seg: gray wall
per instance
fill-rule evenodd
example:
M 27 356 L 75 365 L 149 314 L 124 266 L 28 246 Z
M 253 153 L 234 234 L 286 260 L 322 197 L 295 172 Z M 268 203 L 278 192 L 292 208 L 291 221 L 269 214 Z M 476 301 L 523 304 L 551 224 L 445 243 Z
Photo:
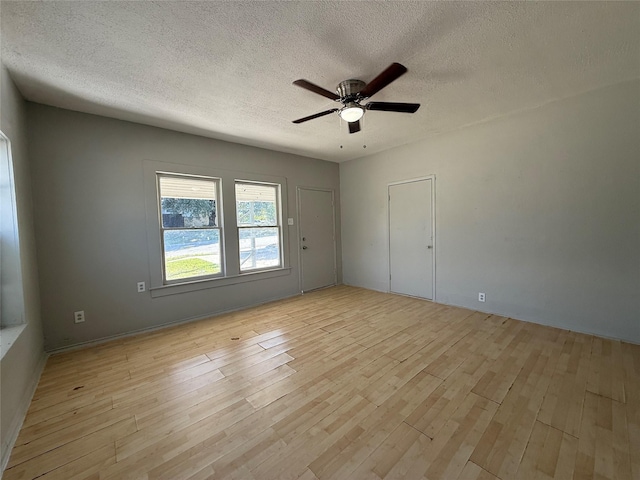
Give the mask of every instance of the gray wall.
M 337 164 L 204 138 L 142 125 L 28 103 L 30 154 L 32 164 L 36 227 L 45 346 L 49 350 L 208 315 L 297 294 L 299 290 L 297 226 L 284 226 L 289 242 L 291 273 L 287 276 L 155 298 L 135 291 L 137 281 L 149 281 L 149 261 L 147 235 L 159 234 L 147 231 L 142 163 L 147 160 L 216 168 L 283 177 L 287 179 L 288 216 L 296 218 L 296 186 L 333 188 L 339 201 L 339 168 Z M 73 324 L 73 311 L 85 310 L 86 323 Z
M 44 361 L 43 339 L 41 326 L 37 268 L 32 209 L 32 203 L 29 165 L 27 159 L 27 133 L 25 103 L 4 67 L 0 65 L 0 111 L 0 130 L 11 140 L 15 185 L 21 259 L 20 265 L 23 287 L 25 328 L 2 357 L 0 365 L 0 439 L 2 466 L 8 457 L 8 446 L 14 441 L 27 409 Z
M 640 343 L 640 81 L 636 80 L 547 104 L 539 108 L 445 134 L 424 141 L 341 164 L 343 272 L 345 283 L 383 291 L 388 291 L 388 254 L 387 183 L 436 174 L 436 301 L 496 313 L 519 319 Z M 486 304 L 477 302 L 478 291 L 487 293 Z M 418 115 L 429 115 L 428 104 Z

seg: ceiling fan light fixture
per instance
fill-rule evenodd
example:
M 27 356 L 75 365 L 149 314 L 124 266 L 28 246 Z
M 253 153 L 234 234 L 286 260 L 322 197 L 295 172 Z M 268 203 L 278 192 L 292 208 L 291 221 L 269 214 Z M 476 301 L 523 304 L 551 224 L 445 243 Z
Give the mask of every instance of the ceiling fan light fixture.
M 348 102 L 339 112 L 340 117 L 347 122 L 351 123 L 360 120 L 364 114 L 364 108 L 355 102 Z

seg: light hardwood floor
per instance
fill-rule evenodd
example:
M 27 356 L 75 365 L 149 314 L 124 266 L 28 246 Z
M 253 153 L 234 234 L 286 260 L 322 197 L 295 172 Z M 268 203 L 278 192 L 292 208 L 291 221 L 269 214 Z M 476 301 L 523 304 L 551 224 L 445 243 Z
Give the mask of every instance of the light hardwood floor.
M 399 296 L 340 286 L 218 317 L 50 357 L 11 456 L 5 479 L 247 479 L 364 479 L 397 478 L 461 479 L 640 478 L 640 346 L 614 341 Z

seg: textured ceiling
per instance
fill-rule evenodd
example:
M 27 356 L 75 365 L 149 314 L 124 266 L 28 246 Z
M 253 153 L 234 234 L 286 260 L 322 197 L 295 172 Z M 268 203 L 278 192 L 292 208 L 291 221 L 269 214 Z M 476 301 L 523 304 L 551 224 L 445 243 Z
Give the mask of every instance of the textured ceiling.
M 433 135 L 596 88 L 640 77 L 640 3 L 504 2 L 228 2 L 140 1 L 0 2 L 2 60 L 22 93 L 30 101 L 334 161 L 343 161 L 422 139 Z M 375 101 L 417 102 L 423 105 L 415 115 L 372 111 L 365 114 L 362 131 L 351 136 L 336 114 L 297 125 L 292 120 L 335 107 L 332 101 L 292 85 L 293 80 L 304 78 L 332 91 L 340 81 L 354 77 L 368 82 L 394 61 L 404 64 L 409 72 L 371 98 Z

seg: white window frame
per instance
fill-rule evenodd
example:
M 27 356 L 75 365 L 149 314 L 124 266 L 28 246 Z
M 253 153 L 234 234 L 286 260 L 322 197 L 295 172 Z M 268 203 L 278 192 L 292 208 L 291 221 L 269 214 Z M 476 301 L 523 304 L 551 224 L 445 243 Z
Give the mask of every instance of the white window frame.
M 281 227 L 281 265 L 277 267 L 240 272 L 238 230 L 232 226 L 237 224 L 235 194 L 235 180 L 242 181 L 276 184 L 280 186 L 280 224 L 288 216 L 287 181 L 285 177 L 264 174 L 222 169 L 203 165 L 189 165 L 149 160 L 143 160 L 144 201 L 146 213 L 147 247 L 149 261 L 148 282 L 148 291 L 152 298 L 184 293 L 279 277 L 291 274 L 289 243 L 289 231 Z M 164 254 L 160 234 L 161 216 L 159 206 L 157 176 L 160 172 L 177 175 L 188 175 L 220 179 L 219 204 L 218 211 L 224 223 L 219 223 L 222 229 L 221 248 L 224 252 L 224 263 L 221 267 L 224 275 L 212 277 L 196 277 L 165 284 L 163 262 Z M 140 280 L 144 280 L 144 273 L 141 272 Z
M 225 277 L 225 257 L 223 237 L 223 210 L 221 207 L 221 178 L 194 175 L 180 174 L 169 172 L 156 172 L 158 198 L 157 201 L 159 212 L 160 240 L 162 248 L 162 264 L 163 284 L 166 285 L 176 284 L 211 278 Z M 162 218 L 162 202 L 160 182 L 161 178 L 173 178 L 194 179 L 210 181 L 214 184 L 216 212 L 216 226 L 198 227 L 165 227 Z M 164 235 L 165 231 L 170 231 L 173 230 L 217 230 L 220 244 L 220 272 L 215 274 L 189 277 L 182 279 L 168 280 L 166 270 L 166 257 Z
M 0 283 L 0 359 L 4 357 L 11 347 L 17 340 L 26 327 L 26 316 L 22 270 L 21 251 L 15 181 L 10 139 L 0 131 L 0 233 L 3 237 L 2 246 L 0 246 L 0 268 L 2 272 Z
M 238 258 L 240 274 L 244 274 L 277 268 L 281 268 L 283 264 L 283 245 L 282 220 L 281 197 L 281 186 L 278 184 L 240 179 L 236 179 L 234 186 L 234 193 L 236 185 L 261 185 L 275 188 L 276 206 L 276 224 L 272 225 L 239 225 L 236 220 L 236 226 L 238 234 Z M 278 265 L 258 268 L 247 269 L 243 271 L 242 262 L 240 255 L 240 231 L 243 229 L 254 229 L 257 228 L 278 228 L 279 254 L 279 260 Z M 234 200 L 237 208 L 238 199 L 236 194 Z

